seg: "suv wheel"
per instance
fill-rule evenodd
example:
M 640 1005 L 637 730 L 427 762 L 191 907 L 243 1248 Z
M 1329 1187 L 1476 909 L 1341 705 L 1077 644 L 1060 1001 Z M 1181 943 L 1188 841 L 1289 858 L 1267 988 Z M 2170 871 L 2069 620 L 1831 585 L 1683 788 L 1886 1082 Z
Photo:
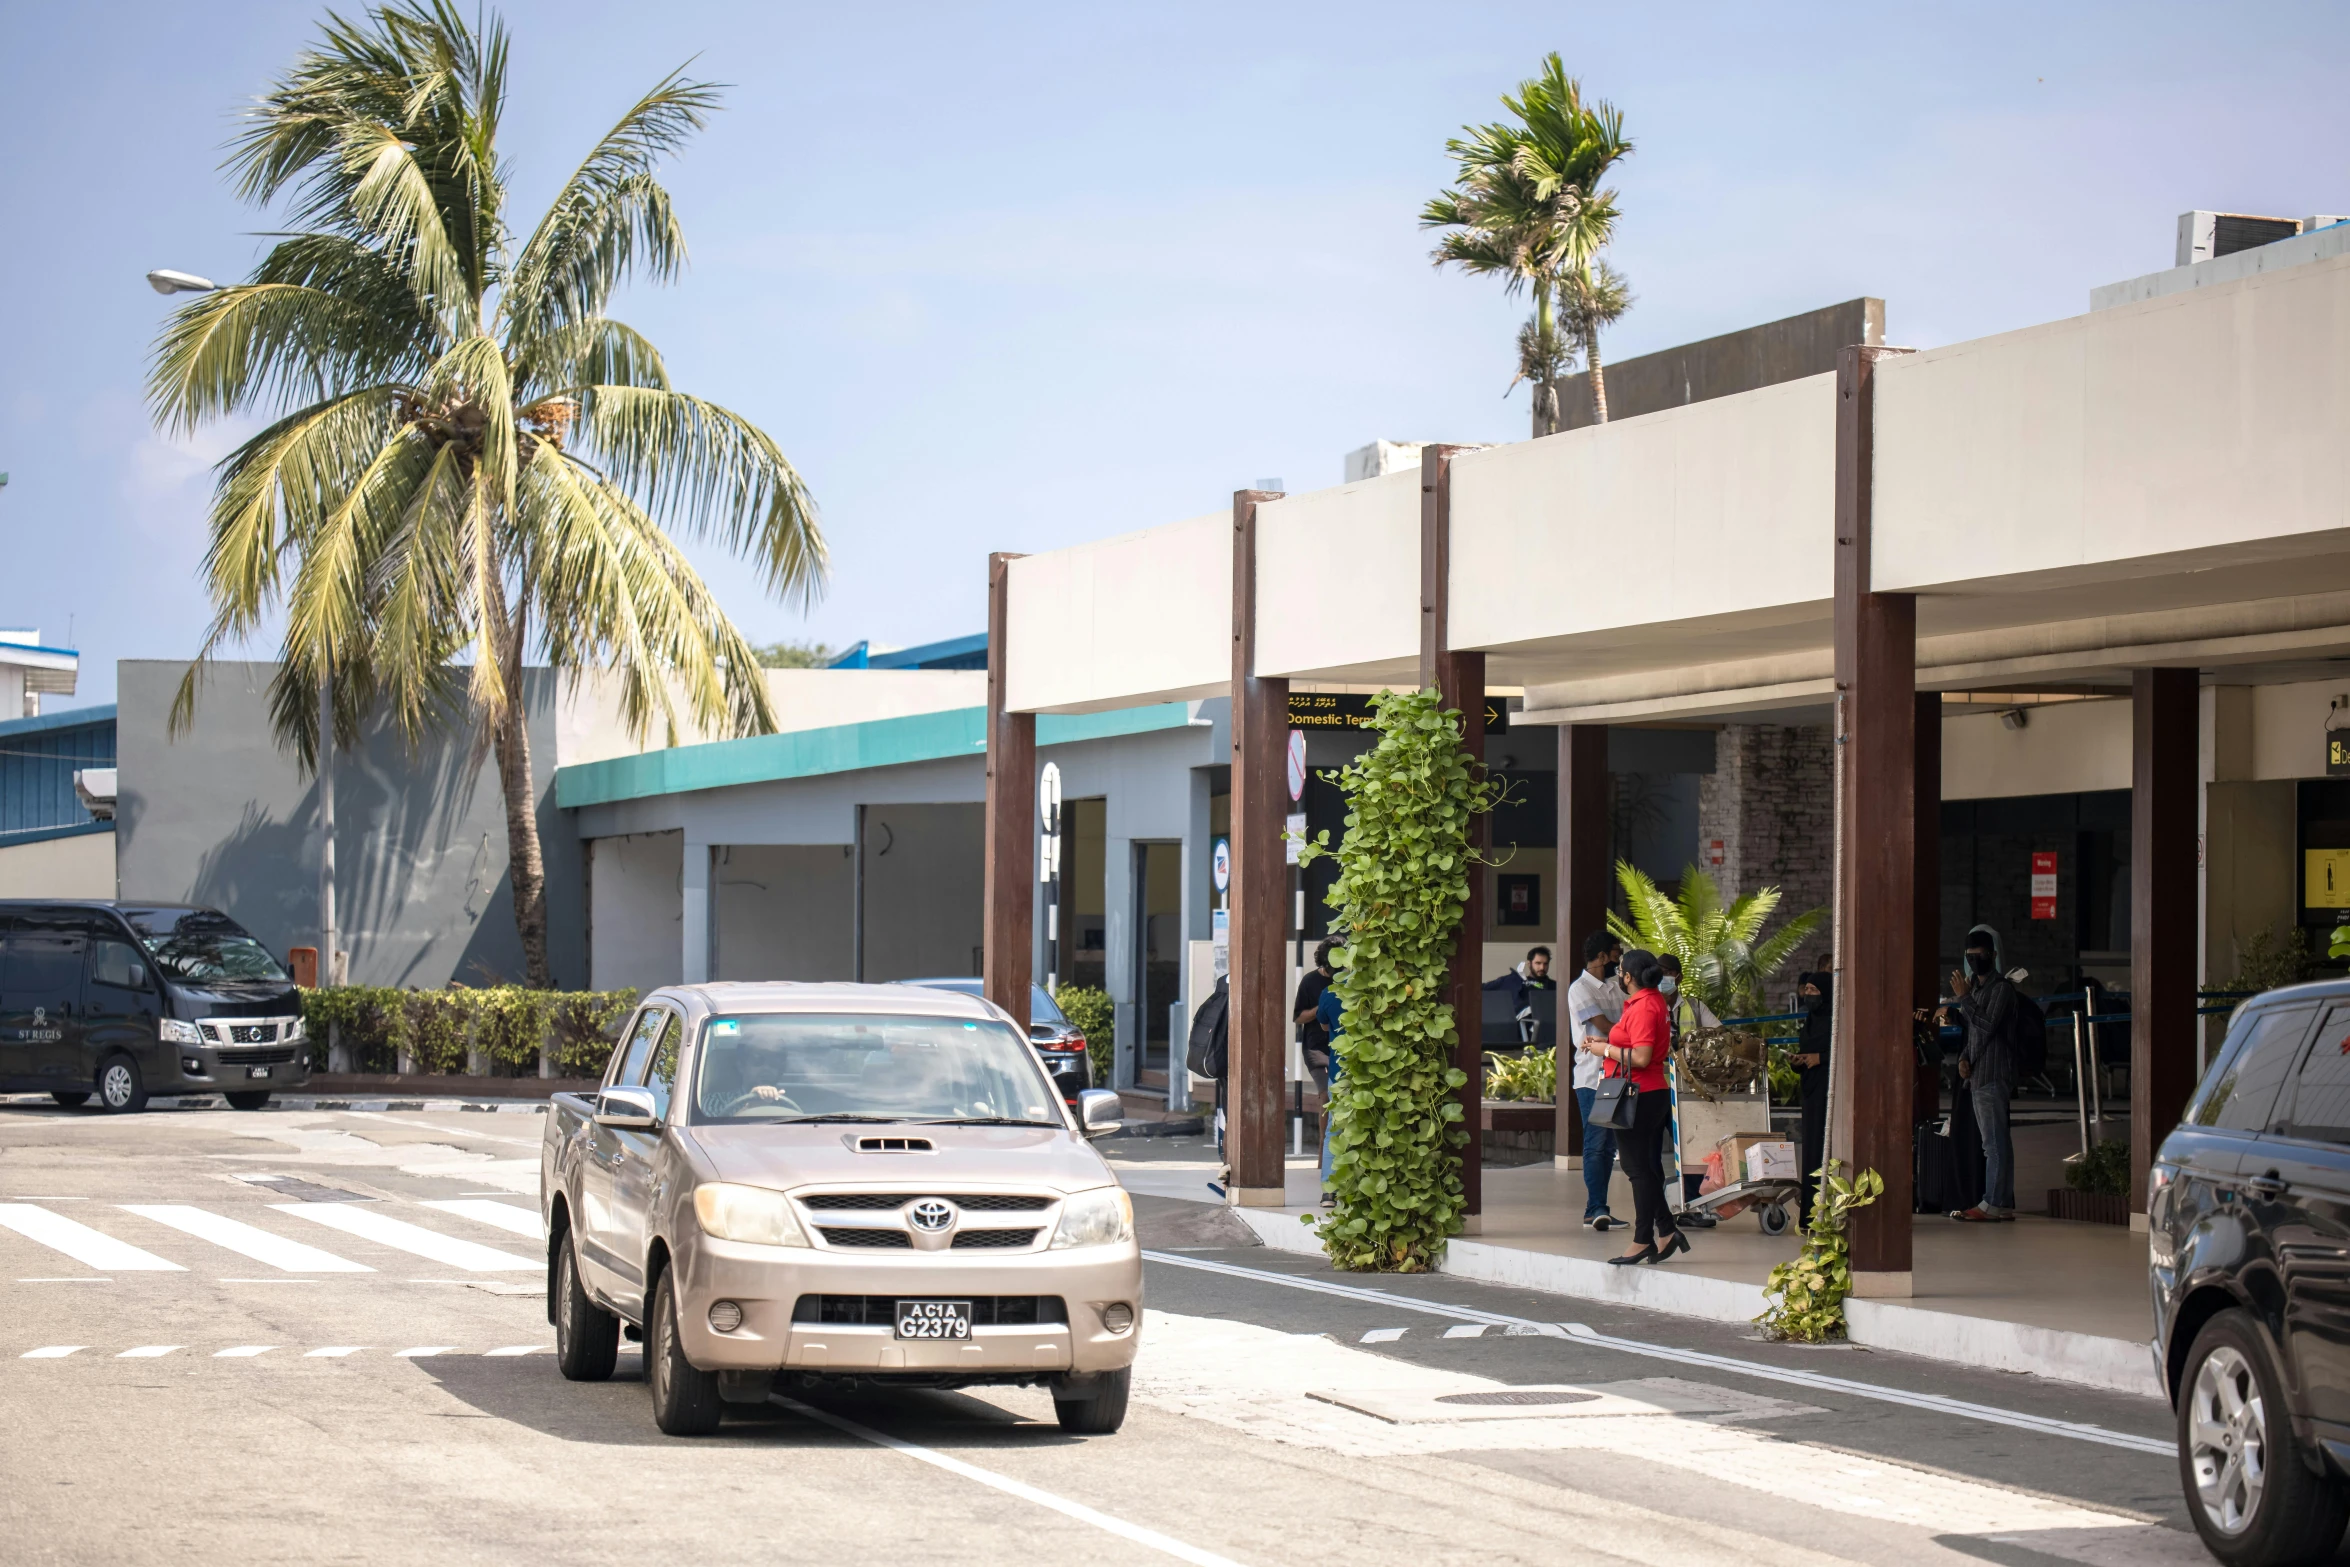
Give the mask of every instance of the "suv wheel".
M 1054 1408 L 1062 1431 L 1078 1435 L 1107 1435 L 1119 1431 L 1125 1417 L 1129 1400 L 1131 1368 L 1122 1368 L 1114 1371 L 1070 1376 L 1053 1388 Z
M 678 1323 L 672 1270 L 664 1269 L 657 1281 L 649 1313 L 645 1362 L 656 1422 L 662 1433 L 674 1436 L 704 1435 L 719 1429 L 723 1408 L 716 1374 L 694 1368 L 684 1354 Z
M 568 1381 L 599 1381 L 609 1379 L 615 1369 L 620 1325 L 617 1317 L 598 1306 L 586 1293 L 577 1268 L 573 1236 L 566 1230 L 551 1260 L 550 1298 L 554 1307 L 559 1371 Z
M 2289 1412 L 2257 1326 L 2247 1313 L 2233 1308 L 2214 1317 L 2199 1333 L 2184 1369 L 2178 1406 L 2178 1446 L 2183 1489 L 2190 1514 L 2208 1550 L 2229 1567 L 2287 1567 L 2326 1560 L 2340 1541 L 2350 1514 L 2350 1491 L 2313 1471 L 2294 1446 Z
M 115 1055 L 100 1065 L 97 1078 L 97 1093 L 102 1106 L 108 1113 L 135 1113 L 144 1109 L 148 1100 L 142 1076 L 134 1060 L 127 1055 Z

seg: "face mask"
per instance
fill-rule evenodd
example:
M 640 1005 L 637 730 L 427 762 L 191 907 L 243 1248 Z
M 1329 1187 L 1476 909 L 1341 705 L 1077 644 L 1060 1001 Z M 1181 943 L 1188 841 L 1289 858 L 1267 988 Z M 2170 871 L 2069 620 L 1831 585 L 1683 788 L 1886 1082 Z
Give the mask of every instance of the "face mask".
M 1988 954 L 1979 952 L 1969 952 L 1966 956 L 1966 964 L 1970 973 L 1977 977 L 1984 977 L 1992 974 L 1993 958 Z
M 1678 981 L 1675 977 L 1668 975 L 1661 978 L 1657 987 L 1663 995 L 1670 997 L 1675 996 L 1679 990 Z
M 1607 961 L 1600 972 L 1603 979 L 1614 978 L 1617 974 L 1620 964 L 1614 960 Z

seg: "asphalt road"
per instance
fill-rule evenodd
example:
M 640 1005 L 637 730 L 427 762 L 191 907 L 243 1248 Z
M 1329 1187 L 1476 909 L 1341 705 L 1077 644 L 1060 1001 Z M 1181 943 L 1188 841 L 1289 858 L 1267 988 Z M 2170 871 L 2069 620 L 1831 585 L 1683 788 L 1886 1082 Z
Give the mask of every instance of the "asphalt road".
M 8 1562 L 830 1562 L 1559 1563 L 2194 1563 L 2208 1560 L 2183 1524 L 2165 1409 L 2143 1401 L 1858 1351 L 1768 1346 L 1741 1330 L 1436 1278 L 1363 1278 L 1248 1245 L 1213 1207 L 1139 1195 L 1150 1292 L 1132 1414 L 1114 1438 L 1064 1438 L 1041 1391 L 820 1395 L 737 1412 L 715 1438 L 668 1440 L 654 1430 L 634 1355 L 609 1385 L 565 1384 L 552 1365 L 535 1226 L 536 1114 L 167 1110 L 127 1119 L 8 1103 L 0 1113 L 0 1551 Z M 1142 1187 L 1167 1191 L 1203 1149 L 1122 1141 L 1105 1146 Z

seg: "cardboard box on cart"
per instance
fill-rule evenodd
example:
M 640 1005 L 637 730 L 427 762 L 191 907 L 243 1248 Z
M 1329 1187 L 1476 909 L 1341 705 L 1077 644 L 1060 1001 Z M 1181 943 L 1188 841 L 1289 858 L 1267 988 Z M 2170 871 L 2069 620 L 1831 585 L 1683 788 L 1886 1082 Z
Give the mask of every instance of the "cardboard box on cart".
M 1794 1143 L 1784 1140 L 1774 1140 L 1751 1145 L 1745 1151 L 1746 1179 L 1750 1181 L 1775 1180 L 1794 1180 L 1799 1178 L 1799 1157 Z
M 1735 1183 L 1751 1178 L 1747 1175 L 1748 1161 L 1747 1152 L 1751 1148 L 1783 1141 L 1773 1132 L 1750 1133 L 1741 1132 L 1722 1138 L 1717 1145 L 1725 1182 Z

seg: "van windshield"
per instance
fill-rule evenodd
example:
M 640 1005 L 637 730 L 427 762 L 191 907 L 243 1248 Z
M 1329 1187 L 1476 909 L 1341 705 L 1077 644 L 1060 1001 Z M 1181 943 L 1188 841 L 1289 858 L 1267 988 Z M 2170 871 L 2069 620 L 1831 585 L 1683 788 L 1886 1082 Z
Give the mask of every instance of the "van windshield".
M 287 982 L 287 973 L 270 952 L 226 915 L 205 909 L 145 908 L 121 910 L 159 971 L 169 980 L 193 984 Z
M 1057 1096 L 1026 1039 L 998 1021 L 936 1016 L 753 1014 L 714 1017 L 705 1026 L 696 1075 L 695 1102 L 699 1119 L 771 1122 L 821 1118 L 886 1121 L 982 1121 L 1061 1126 Z

